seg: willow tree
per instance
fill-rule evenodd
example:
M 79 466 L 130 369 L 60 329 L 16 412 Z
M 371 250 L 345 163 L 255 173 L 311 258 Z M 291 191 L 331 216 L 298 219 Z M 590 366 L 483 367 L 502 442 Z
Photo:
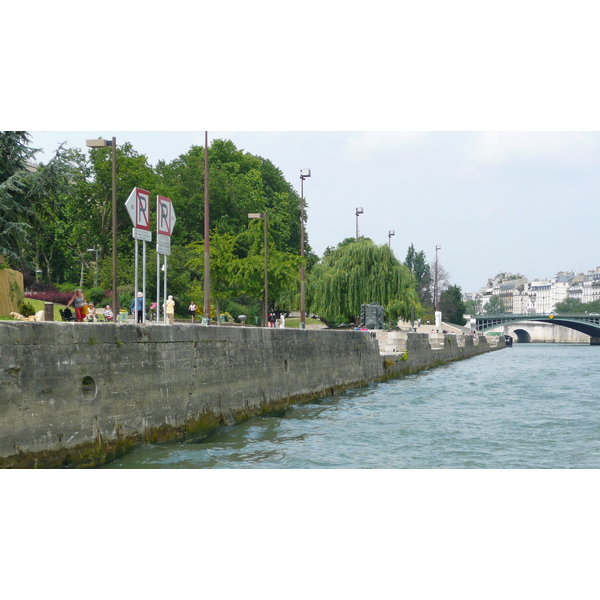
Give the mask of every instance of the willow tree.
M 412 308 L 416 317 L 420 316 L 421 310 L 414 277 L 408 268 L 397 260 L 387 245 L 378 246 L 368 239 L 362 238 L 358 241 L 340 244 L 335 250 L 330 251 L 312 271 L 307 282 L 307 294 L 310 311 L 331 322 L 342 320 L 353 321 L 360 312 L 361 304 L 376 303 L 384 307 L 386 319 L 393 322 L 400 317 L 407 320 L 411 317 Z

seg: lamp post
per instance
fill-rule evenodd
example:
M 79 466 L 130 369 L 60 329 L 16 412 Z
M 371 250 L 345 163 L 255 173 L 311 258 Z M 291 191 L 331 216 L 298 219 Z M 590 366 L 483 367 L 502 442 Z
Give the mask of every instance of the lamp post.
M 358 241 L 359 237 L 359 215 L 363 214 L 364 212 L 363 208 L 361 207 L 357 207 L 356 210 L 356 241 Z
M 300 173 L 301 185 L 301 265 L 300 269 L 301 279 L 300 314 L 300 329 L 305 329 L 306 325 L 305 294 L 305 267 L 304 263 L 305 249 L 305 206 L 303 190 L 303 184 L 305 179 L 311 176 L 311 172 L 310 169 L 301 169 Z
M 395 235 L 395 231 L 394 230 L 390 230 L 388 233 L 388 246 L 391 250 L 391 237 Z
M 438 251 L 442 247 L 436 245 L 435 252 L 436 250 L 434 281 L 434 301 L 435 311 L 439 310 L 438 309 L 438 288 L 439 284 L 438 271 Z
M 264 219 L 264 292 L 263 321 L 263 326 L 267 326 L 268 318 L 268 257 L 267 222 L 268 220 L 266 211 L 265 213 L 248 213 L 248 219 Z
M 208 132 L 205 130 L 204 165 L 204 301 L 203 324 L 210 325 L 210 231 L 209 208 L 209 187 L 208 183 L 209 179 L 208 162 Z M 220 316 L 216 314 L 217 318 L 217 325 L 220 325 Z
M 98 285 L 98 249 L 94 248 L 90 248 L 92 249 L 87 249 L 87 252 L 94 252 L 95 254 L 95 286 L 97 289 Z
M 111 147 L 112 161 L 112 311 L 116 322 L 119 312 L 119 305 L 117 283 L 117 209 L 116 186 L 116 137 L 112 137 L 112 140 L 105 140 L 101 138 L 94 140 L 86 140 L 86 146 L 92 148 Z

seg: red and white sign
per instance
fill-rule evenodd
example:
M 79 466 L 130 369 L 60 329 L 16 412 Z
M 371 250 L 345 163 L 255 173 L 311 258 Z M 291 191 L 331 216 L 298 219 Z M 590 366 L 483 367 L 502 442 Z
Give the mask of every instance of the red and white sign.
M 171 198 L 164 197 L 159 195 L 157 197 L 157 250 L 159 254 L 170 255 L 170 240 L 176 220 L 176 218 Z
M 130 194 L 125 204 L 126 207 L 134 226 L 133 236 L 138 239 L 147 241 L 151 241 L 152 237 L 150 229 L 150 192 L 139 188 L 134 188 Z

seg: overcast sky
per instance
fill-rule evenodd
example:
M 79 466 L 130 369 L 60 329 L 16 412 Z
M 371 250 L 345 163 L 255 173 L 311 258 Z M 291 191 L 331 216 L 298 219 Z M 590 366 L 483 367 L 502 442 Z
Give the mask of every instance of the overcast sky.
M 388 231 L 396 231 L 390 242 L 397 257 L 403 260 L 411 243 L 433 261 L 436 245 L 440 246 L 439 261 L 449 273 L 452 283 L 460 285 L 464 292 L 477 290 L 499 271 L 518 272 L 530 278 L 552 277 L 559 270 L 585 271 L 600 265 L 595 207 L 600 194 L 600 133 L 416 132 L 225 132 L 209 132 L 209 141 L 216 138 L 231 139 L 239 149 L 270 159 L 299 192 L 299 169 L 311 168 L 311 177 L 303 184 L 308 208 L 307 234 L 312 247 L 318 254 L 356 232 L 356 207 L 365 209 L 359 220 L 359 233 L 381 244 L 389 243 Z M 137 132 L 81 131 L 77 132 L 33 132 L 33 146 L 45 149 L 37 158 L 47 161 L 60 142 L 84 149 L 86 138 L 116 136 L 118 144 L 128 141 L 154 165 L 160 159 L 171 161 L 195 144 L 204 144 L 204 132 Z

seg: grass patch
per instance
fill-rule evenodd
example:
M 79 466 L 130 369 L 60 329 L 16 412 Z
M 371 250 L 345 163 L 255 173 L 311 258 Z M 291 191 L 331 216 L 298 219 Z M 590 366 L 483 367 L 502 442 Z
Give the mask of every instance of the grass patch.
M 299 328 L 300 317 L 289 317 L 291 318 L 286 318 L 285 323 L 285 327 L 295 328 Z M 309 318 L 311 317 L 306 317 L 305 320 L 306 325 L 317 324 L 324 324 L 319 319 Z M 277 325 L 280 324 L 278 320 Z

